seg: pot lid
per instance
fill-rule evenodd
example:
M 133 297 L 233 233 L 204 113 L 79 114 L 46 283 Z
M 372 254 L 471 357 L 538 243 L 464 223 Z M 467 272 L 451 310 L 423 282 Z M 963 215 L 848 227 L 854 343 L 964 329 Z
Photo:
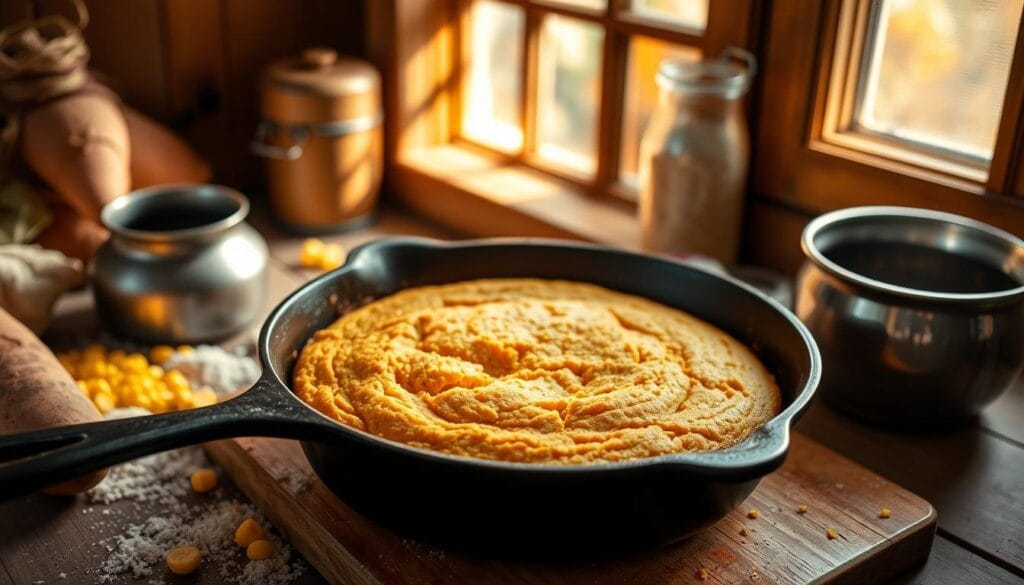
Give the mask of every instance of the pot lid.
M 363 61 L 339 56 L 334 49 L 317 47 L 304 50 L 300 56 L 288 58 L 272 63 L 265 72 L 265 80 L 282 90 L 331 97 L 337 97 L 359 95 L 376 91 L 379 85 L 379 75 L 375 68 Z

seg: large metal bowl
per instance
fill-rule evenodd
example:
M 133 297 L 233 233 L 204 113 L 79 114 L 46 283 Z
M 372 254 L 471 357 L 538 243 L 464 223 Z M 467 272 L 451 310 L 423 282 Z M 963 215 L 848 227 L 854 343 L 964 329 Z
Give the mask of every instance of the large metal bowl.
M 853 415 L 883 424 L 906 426 L 933 426 L 955 422 L 976 414 L 1010 386 L 1024 365 L 1024 240 L 991 226 L 952 214 L 903 207 L 859 207 L 828 213 L 812 221 L 803 232 L 802 247 L 807 258 L 797 278 L 797 314 L 816 337 L 825 365 L 821 391 L 824 401 Z

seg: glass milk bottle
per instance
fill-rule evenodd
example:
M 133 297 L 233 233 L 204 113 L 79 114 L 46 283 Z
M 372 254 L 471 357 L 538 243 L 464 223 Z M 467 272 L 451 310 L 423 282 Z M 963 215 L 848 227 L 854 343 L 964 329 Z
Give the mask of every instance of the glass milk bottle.
M 756 71 L 756 60 L 749 52 L 728 48 L 718 60 L 693 62 L 669 58 L 660 64 L 656 79 L 660 92 L 658 103 L 641 140 L 639 161 L 641 241 L 644 251 L 674 255 L 701 253 L 727 264 L 735 263 L 738 251 L 745 181 L 749 162 L 749 138 L 741 97 L 745 94 Z

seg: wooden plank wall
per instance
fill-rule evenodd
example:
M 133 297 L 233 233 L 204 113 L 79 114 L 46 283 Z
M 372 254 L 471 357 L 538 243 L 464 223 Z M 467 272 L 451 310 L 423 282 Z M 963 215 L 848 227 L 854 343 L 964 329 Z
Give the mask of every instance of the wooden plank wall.
M 295 54 L 309 46 L 329 46 L 346 55 L 365 56 L 364 0 L 85 0 L 91 17 L 85 35 L 92 53 L 91 65 L 128 103 L 163 122 L 182 135 L 215 166 L 216 180 L 246 190 L 257 190 L 263 181 L 260 161 L 248 154 L 247 146 L 258 119 L 258 75 L 265 65 L 276 59 Z M 33 3 L 40 14 L 55 12 L 70 14 L 67 0 L 5 0 L 0 3 L 0 26 L 26 18 Z

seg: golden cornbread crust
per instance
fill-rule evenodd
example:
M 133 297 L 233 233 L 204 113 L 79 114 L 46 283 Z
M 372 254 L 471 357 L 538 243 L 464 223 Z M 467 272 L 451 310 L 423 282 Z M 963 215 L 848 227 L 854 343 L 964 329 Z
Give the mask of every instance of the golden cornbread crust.
M 295 393 L 319 411 L 343 423 L 398 442 L 452 454 L 515 462 L 560 463 L 612 462 L 671 453 L 716 450 L 736 443 L 780 411 L 780 392 L 771 374 L 745 346 L 711 325 L 685 313 L 648 300 L 583 283 L 526 279 L 492 279 L 409 289 L 359 308 L 313 336 L 300 355 L 294 373 Z

